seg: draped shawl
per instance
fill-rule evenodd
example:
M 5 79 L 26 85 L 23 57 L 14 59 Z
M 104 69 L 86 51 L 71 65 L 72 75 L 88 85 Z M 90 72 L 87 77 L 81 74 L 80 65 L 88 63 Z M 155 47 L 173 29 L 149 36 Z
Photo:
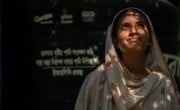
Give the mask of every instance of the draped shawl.
M 81 88 L 75 105 L 74 110 L 180 110 L 180 105 L 178 105 L 179 94 L 177 90 L 177 86 L 173 76 L 168 67 L 164 59 L 155 34 L 153 28 L 152 24 L 149 18 L 146 13 L 139 9 L 134 7 L 129 7 L 118 12 L 113 21 L 110 25 L 107 30 L 107 35 L 105 47 L 105 62 L 98 67 L 89 74 L 87 76 L 83 83 Z M 118 18 L 121 13 L 129 9 L 134 9 L 143 14 L 146 18 L 148 22 L 150 29 L 149 31 L 152 39 L 148 53 L 147 52 L 145 63 L 147 67 L 153 70 L 151 74 L 139 81 L 135 82 L 128 79 L 124 76 L 127 72 L 118 56 L 112 41 L 112 31 L 114 23 Z M 135 88 L 130 88 L 126 85 L 138 86 Z

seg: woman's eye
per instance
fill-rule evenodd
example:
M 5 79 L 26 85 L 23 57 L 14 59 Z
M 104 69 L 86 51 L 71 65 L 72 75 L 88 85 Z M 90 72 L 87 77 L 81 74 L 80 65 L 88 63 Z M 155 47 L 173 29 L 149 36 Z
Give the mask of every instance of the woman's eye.
M 145 24 L 143 23 L 138 23 L 138 27 L 143 28 L 144 28 Z
M 120 28 L 123 30 L 129 29 L 129 24 L 122 24 Z

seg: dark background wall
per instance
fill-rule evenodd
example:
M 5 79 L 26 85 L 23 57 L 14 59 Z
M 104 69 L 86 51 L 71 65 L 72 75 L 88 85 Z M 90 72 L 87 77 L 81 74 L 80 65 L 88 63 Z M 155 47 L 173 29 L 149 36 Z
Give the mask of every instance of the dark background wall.
M 171 54 L 175 57 L 167 62 L 175 62 L 174 68 L 180 68 L 180 64 L 176 62 L 180 54 L 180 39 L 178 23 L 179 23 L 179 8 L 180 2 L 177 0 L 172 0 L 169 2 L 153 0 L 138 0 L 138 2 L 134 0 L 56 0 L 21 0 L 17 1 L 11 0 L 2 0 L 2 35 L 1 39 L 2 45 L 2 51 L 1 96 L 2 110 L 22 109 L 27 110 L 72 110 L 80 87 L 86 75 L 99 65 L 100 63 L 104 61 L 104 45 L 107 27 L 111 22 L 115 14 L 121 9 L 128 6 L 136 6 L 146 11 L 151 18 L 161 46 L 164 53 Z M 176 75 L 177 83 L 179 80 L 180 75 Z M 178 69 L 174 71 L 179 71 Z

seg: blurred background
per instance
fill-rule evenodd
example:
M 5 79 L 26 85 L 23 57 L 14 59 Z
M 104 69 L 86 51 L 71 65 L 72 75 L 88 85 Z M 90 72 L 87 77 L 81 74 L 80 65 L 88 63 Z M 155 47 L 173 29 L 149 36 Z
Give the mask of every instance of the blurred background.
M 1 0 L 1 25 L 2 27 L 0 31 L 1 35 L 1 91 L 1 110 L 8 110 L 20 109 L 27 110 L 73 110 L 73 109 L 79 90 L 84 79 L 89 73 L 104 61 L 104 47 L 106 35 L 106 30 L 112 21 L 113 18 L 116 13 L 123 8 L 130 6 L 134 6 L 143 9 L 150 17 L 154 26 L 155 31 L 158 37 L 159 42 L 169 66 L 173 72 L 179 87 L 180 87 L 180 0 L 15 0 Z

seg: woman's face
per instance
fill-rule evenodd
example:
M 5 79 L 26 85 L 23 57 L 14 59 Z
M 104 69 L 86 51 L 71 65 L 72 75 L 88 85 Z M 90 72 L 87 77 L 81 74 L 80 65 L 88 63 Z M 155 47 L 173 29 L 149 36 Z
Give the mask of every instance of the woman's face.
M 119 22 L 118 25 L 117 36 L 117 40 L 115 42 L 115 46 L 119 48 L 121 48 L 120 49 L 122 53 L 127 52 L 145 52 L 145 50 L 147 47 L 149 43 L 149 32 L 147 26 L 147 25 L 144 18 L 138 13 L 130 11 L 125 14 Z

